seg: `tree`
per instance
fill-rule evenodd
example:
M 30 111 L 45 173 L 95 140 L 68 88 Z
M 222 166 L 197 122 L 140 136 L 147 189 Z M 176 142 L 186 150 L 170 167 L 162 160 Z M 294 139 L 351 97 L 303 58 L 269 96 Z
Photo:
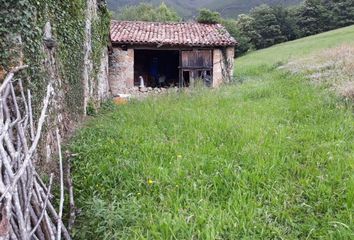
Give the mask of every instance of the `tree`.
M 258 49 L 268 47 L 278 43 L 286 41 L 286 37 L 282 35 L 281 28 L 276 16 L 272 8 L 265 4 L 263 4 L 251 10 L 251 15 L 255 20 L 255 24 L 254 28 L 261 37 L 254 43 Z
M 245 14 L 238 15 L 238 19 L 236 25 L 237 28 L 240 36 L 236 39 L 239 41 L 239 53 L 243 53 L 246 52 L 251 49 L 256 47 L 255 43 L 260 41 L 261 36 L 258 34 L 255 28 L 255 23 L 256 23 L 255 19 L 250 16 Z
M 181 21 L 181 17 L 172 9 L 167 6 L 166 4 L 162 3 L 158 6 L 153 5 L 145 3 L 141 3 L 138 5 L 125 7 L 113 17 L 118 20 L 137 21 L 144 21 L 167 22 L 176 22 Z
M 165 3 L 161 3 L 159 7 L 155 10 L 157 16 L 155 17 L 159 20 L 157 21 L 166 22 L 176 22 L 181 21 L 181 17 L 175 11 L 168 7 Z
M 210 24 L 220 23 L 221 21 L 220 13 L 211 11 L 212 10 L 206 9 L 200 9 L 199 12 L 199 16 L 198 14 L 197 20 L 199 23 L 203 23 Z
M 320 33 L 330 29 L 330 22 L 329 13 L 321 0 L 305 0 L 302 6 L 299 8 L 297 24 L 300 31 L 300 37 L 312 35 Z
M 354 24 L 354 1 L 352 0 L 329 0 L 326 2 L 330 2 L 331 3 L 326 3 L 331 6 L 333 16 L 334 24 L 334 28 L 343 27 L 348 26 Z M 332 3 L 331 5 L 329 4 Z
M 285 8 L 284 6 L 280 5 L 276 5 L 271 7 L 273 9 L 273 13 L 275 14 L 278 24 L 279 22 L 281 32 L 284 37 L 288 40 L 293 40 L 297 38 L 298 32 L 298 31 L 296 23 L 296 15 L 294 9 L 296 8 Z
M 247 52 L 250 47 L 249 39 L 244 37 L 239 30 L 237 26 L 237 21 L 233 19 L 223 19 L 222 18 L 221 23 L 230 34 L 238 43 L 238 45 L 235 50 L 236 55 L 240 55 L 246 52 Z

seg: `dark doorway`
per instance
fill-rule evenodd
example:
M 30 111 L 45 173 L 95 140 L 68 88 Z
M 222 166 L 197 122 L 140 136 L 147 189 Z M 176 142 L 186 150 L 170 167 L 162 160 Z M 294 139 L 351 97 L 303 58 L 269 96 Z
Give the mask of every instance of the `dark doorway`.
M 134 85 L 139 87 L 140 83 L 140 76 L 143 77 L 144 81 L 146 87 L 171 87 L 178 86 L 179 82 L 179 51 L 169 50 L 140 50 L 134 49 Z
M 182 87 L 189 87 L 190 85 L 190 71 L 183 71 L 183 76 Z

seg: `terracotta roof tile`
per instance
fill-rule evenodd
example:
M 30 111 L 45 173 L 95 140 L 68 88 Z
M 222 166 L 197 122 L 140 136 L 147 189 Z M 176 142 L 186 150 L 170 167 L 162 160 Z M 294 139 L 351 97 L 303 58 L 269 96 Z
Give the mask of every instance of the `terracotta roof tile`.
M 192 22 L 170 23 L 144 22 L 138 21 L 111 21 L 110 34 L 112 43 L 142 45 L 146 44 L 155 45 L 159 44 L 173 46 L 181 45 L 196 46 L 233 46 L 237 44 L 236 40 L 232 37 L 230 35 L 222 25 L 218 24 L 204 24 Z

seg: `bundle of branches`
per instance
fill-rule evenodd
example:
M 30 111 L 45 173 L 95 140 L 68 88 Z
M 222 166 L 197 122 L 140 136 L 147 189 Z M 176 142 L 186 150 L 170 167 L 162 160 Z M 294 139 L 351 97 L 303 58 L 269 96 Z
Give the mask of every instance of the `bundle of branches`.
M 29 90 L 25 91 L 21 79 L 14 78 L 15 74 L 27 66 L 22 66 L 14 69 L 7 75 L 0 87 L 0 169 L 1 173 L 0 182 L 0 239 L 71 239 L 69 234 L 62 221 L 62 217 L 64 198 L 64 189 L 62 160 L 59 130 L 56 131 L 58 147 L 60 167 L 60 200 L 59 209 L 57 212 L 52 204 L 53 196 L 51 193 L 53 178 L 53 173 L 50 177 L 48 185 L 44 184 L 34 167 L 35 160 L 37 156 L 37 148 L 45 121 L 47 110 L 53 94 L 53 90 L 50 83 L 48 86 L 39 118 L 35 120 L 32 112 L 31 99 L 31 94 Z

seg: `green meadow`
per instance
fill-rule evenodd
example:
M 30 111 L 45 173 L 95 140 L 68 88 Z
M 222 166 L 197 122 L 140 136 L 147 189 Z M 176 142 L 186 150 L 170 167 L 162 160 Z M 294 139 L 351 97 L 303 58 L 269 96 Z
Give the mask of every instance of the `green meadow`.
M 352 105 L 342 100 L 324 87 L 316 86 L 300 75 L 293 75 L 277 68 L 282 64 L 318 51 L 354 41 L 354 27 L 349 27 L 261 50 L 236 59 L 235 65 L 236 81 L 219 89 L 200 89 L 150 98 L 143 101 L 133 101 L 127 105 L 114 107 L 109 105 L 98 116 L 91 118 L 69 143 L 70 150 L 77 154 L 73 161 L 76 202 L 80 210 L 75 231 L 74 239 L 261 239 L 354 239 L 354 118 Z

